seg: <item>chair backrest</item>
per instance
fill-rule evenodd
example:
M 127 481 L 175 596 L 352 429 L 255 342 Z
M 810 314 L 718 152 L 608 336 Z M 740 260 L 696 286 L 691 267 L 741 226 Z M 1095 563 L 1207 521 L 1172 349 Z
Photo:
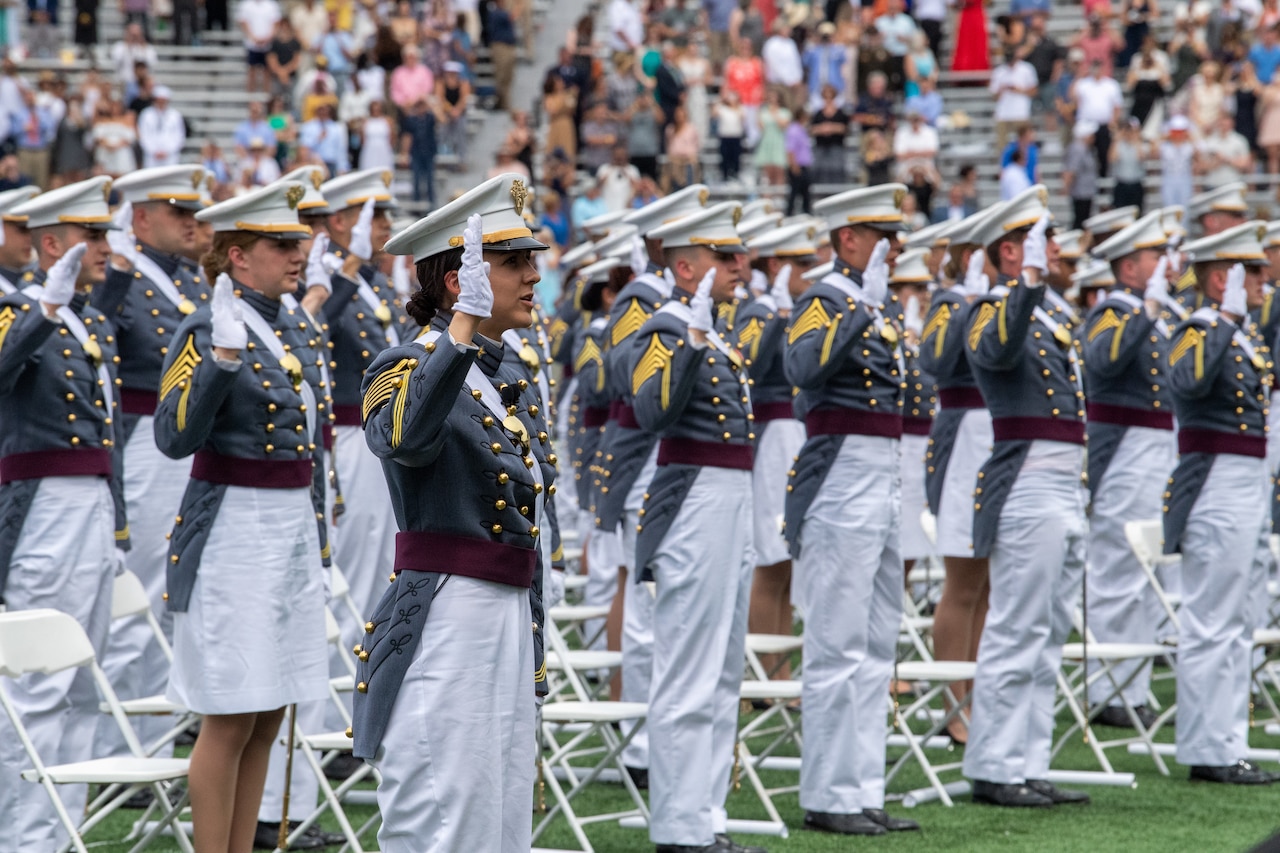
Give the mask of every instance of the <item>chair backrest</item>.
M 931 545 L 936 545 L 937 527 L 937 522 L 935 516 L 930 510 L 926 508 L 921 512 L 920 521 L 922 530 Z
M 70 615 L 51 609 L 31 610 L 0 613 L 0 675 L 14 677 L 29 673 L 50 674 L 71 668 L 89 665 L 94 661 L 94 650 L 81 625 Z
M 334 563 L 331 568 L 330 589 L 331 598 L 335 600 L 341 599 L 349 595 L 350 589 L 344 574 L 338 565 Z
M 150 600 L 139 578 L 132 572 L 125 570 L 114 578 L 111 608 L 111 616 L 113 620 L 128 616 L 143 614 L 150 610 Z
M 326 643 L 331 644 L 339 644 L 341 640 L 341 634 L 339 625 L 330 608 L 326 606 L 325 611 Z
M 1125 532 L 1126 538 L 1131 548 L 1140 561 L 1149 566 L 1154 567 L 1163 553 L 1163 525 L 1159 519 L 1145 521 L 1133 521 L 1125 523 Z

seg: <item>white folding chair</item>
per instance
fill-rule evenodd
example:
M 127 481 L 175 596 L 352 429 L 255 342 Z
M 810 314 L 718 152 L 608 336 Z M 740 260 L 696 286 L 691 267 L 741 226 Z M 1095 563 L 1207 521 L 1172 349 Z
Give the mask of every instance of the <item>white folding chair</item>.
M 79 853 L 87 853 L 83 837 L 140 790 L 149 789 L 156 799 L 136 826 L 146 826 L 146 817 L 153 811 L 164 812 L 131 849 L 131 853 L 144 849 L 165 829 L 170 830 L 184 853 L 194 853 L 193 847 L 177 820 L 187 801 L 185 791 L 174 805 L 169 802 L 168 792 L 173 783 L 187 779 L 188 760 L 146 757 L 110 683 L 96 661 L 93 649 L 81 625 L 71 616 L 55 610 L 43 609 L 0 613 L 0 677 L 16 679 L 24 675 L 38 673 L 46 675 L 87 666 L 132 755 L 89 760 L 59 765 L 47 765 L 38 753 L 6 690 L 0 690 L 0 702 L 33 766 L 21 773 L 23 780 L 38 784 L 45 790 L 70 838 L 60 851 L 74 849 Z M 57 785 L 105 785 L 105 789 L 87 806 L 85 818 L 78 823 L 65 810 Z
M 745 649 L 748 675 L 755 680 L 767 680 L 773 677 L 781 664 L 769 670 L 764 666 L 761 656 L 785 656 L 783 660 L 789 659 L 794 653 L 801 650 L 803 645 L 803 637 L 786 634 L 766 634 L 750 633 L 746 635 Z M 792 676 L 799 677 L 799 667 L 793 667 Z
M 330 599 L 334 607 L 341 606 L 350 616 L 356 625 L 364 624 L 367 616 L 360 612 L 350 593 L 350 586 L 342 570 L 335 561 L 330 568 Z
M 949 723 L 966 710 L 972 697 L 971 691 L 958 701 L 952 688 L 956 683 L 973 679 L 976 671 L 975 662 L 919 660 L 898 662 L 895 677 L 918 684 L 917 693 L 905 707 L 893 697 L 889 697 L 891 716 L 889 746 L 904 746 L 908 749 L 894 762 L 886 773 L 885 781 L 886 787 L 913 757 L 929 781 L 929 787 L 906 792 L 903 796 L 903 805 L 910 807 L 937 799 L 949 807 L 953 805 L 952 796 L 967 790 L 967 784 L 962 781 L 943 784 L 940 774 L 959 769 L 960 761 L 933 764 L 925 751 L 952 750 L 951 741 L 944 734 Z M 933 703 L 944 696 L 950 709 L 940 714 L 934 712 Z M 911 726 L 912 721 L 925 721 L 925 732 L 917 733 Z
M 292 844 L 317 822 L 325 812 L 331 812 L 347 842 L 340 853 L 365 853 L 360 841 L 382 818 L 377 811 L 358 828 L 353 827 L 342 805 L 348 794 L 359 784 L 370 777 L 377 778 L 375 769 L 366 762 L 335 788 L 325 774 L 325 766 L 337 755 L 351 753 L 352 741 L 345 731 L 308 735 L 294 725 L 295 748 L 317 780 L 322 799 L 301 821 L 299 825 L 289 832 L 286 847 Z
M 1166 615 L 1168 632 L 1176 637 L 1179 627 L 1177 608 L 1180 603 L 1180 596 L 1169 593 L 1158 576 L 1160 569 L 1169 570 L 1179 565 L 1181 558 L 1177 555 L 1164 555 L 1163 550 L 1163 528 L 1161 520 L 1137 521 L 1125 523 L 1126 538 L 1159 602 Z

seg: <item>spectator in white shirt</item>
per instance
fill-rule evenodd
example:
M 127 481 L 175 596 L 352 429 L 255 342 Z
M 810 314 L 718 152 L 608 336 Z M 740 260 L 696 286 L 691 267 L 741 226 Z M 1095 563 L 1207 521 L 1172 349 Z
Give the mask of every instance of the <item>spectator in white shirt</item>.
M 116 72 L 117 78 L 125 88 L 136 81 L 134 70 L 136 63 L 144 63 L 153 70 L 157 62 L 157 53 L 155 48 L 147 43 L 141 24 L 132 22 L 126 26 L 122 40 L 113 45 L 111 51 L 111 60 Z
M 1077 122 L 1087 122 L 1097 126 L 1094 138 L 1095 153 L 1098 161 L 1099 177 L 1105 178 L 1108 173 L 1108 163 L 1112 136 L 1111 128 L 1119 123 L 1124 104 L 1124 97 L 1117 80 L 1103 75 L 1102 64 L 1096 60 L 1090 63 L 1089 75 L 1079 79 L 1074 83 L 1072 91 Z
M 264 93 L 268 92 L 268 81 L 266 58 L 274 37 L 276 25 L 282 16 L 277 0 L 241 0 L 236 15 L 236 21 L 244 37 L 248 69 L 246 91 L 260 91 Z
M 1003 151 L 1011 133 L 1015 133 L 1030 122 L 1032 99 L 1038 88 L 1038 80 L 1034 67 L 1025 61 L 1019 60 L 1012 50 L 1005 52 L 1004 61 L 992 71 L 988 90 L 996 97 L 994 116 L 996 123 L 996 151 Z
M 922 175 L 927 182 L 936 187 L 942 182 L 936 166 L 936 158 L 940 148 L 939 137 L 936 130 L 924 122 L 919 110 L 908 110 L 907 121 L 898 127 L 894 134 L 893 149 L 898 181 L 911 184 L 915 175 Z
M 609 37 L 607 42 L 612 53 L 631 53 L 644 42 L 644 24 L 640 13 L 630 0 L 612 0 L 608 9 Z
M 883 36 L 885 49 L 893 56 L 900 59 L 909 52 L 912 38 L 919 29 L 914 19 L 905 13 L 903 0 L 888 0 L 887 11 L 875 21 L 875 27 Z
M 1234 117 L 1224 113 L 1218 120 L 1213 132 L 1203 138 L 1197 148 L 1195 160 L 1196 171 L 1202 176 L 1202 189 L 1206 191 L 1242 180 L 1244 176 L 1252 170 L 1253 158 L 1247 139 L 1234 130 Z
M 795 107 L 804 104 L 804 72 L 801 54 L 791 34 L 791 29 L 783 18 L 779 17 L 773 22 L 773 34 L 764 44 L 762 52 L 766 85 L 779 89 L 784 106 Z
M 144 157 L 143 168 L 176 165 L 186 140 L 186 129 L 184 119 L 177 109 L 170 107 L 171 92 L 167 86 L 155 86 L 152 105 L 142 110 L 137 119 L 137 134 Z
M 289 19 L 297 38 L 306 54 L 317 49 L 321 39 L 328 30 L 328 16 L 324 4 L 315 0 L 304 0 L 289 12 Z
M 639 171 L 629 160 L 628 146 L 620 144 L 613 148 L 611 162 L 601 166 L 598 170 L 596 176 L 601 188 L 601 195 L 609 212 L 629 209 L 635 193 L 635 189 L 641 177 Z
M 1009 161 L 1002 169 L 1000 175 L 1000 200 L 1005 201 L 1013 198 L 1032 186 L 1030 179 L 1027 174 L 1025 162 L 1025 155 L 1020 148 L 1014 148 Z

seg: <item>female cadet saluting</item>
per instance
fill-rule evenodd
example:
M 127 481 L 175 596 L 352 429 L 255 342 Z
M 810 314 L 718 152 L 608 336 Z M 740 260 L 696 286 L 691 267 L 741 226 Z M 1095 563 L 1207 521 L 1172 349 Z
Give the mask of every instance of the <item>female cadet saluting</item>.
M 541 532 L 549 489 L 531 446 L 527 407 L 522 407 L 519 386 L 502 379 L 503 332 L 531 325 L 537 274 L 530 251 L 543 249 L 520 215 L 529 192 L 517 175 L 505 174 L 493 178 L 405 230 L 385 246 L 391 254 L 413 254 L 421 287 L 407 305 L 412 318 L 428 331 L 413 343 L 387 349 L 372 363 L 364 379 L 362 413 L 367 443 L 382 461 L 399 527 L 392 581 L 366 628 L 354 706 L 354 754 L 376 762 L 382 777 L 377 796 L 384 823 L 379 835 L 380 850 L 389 852 L 529 850 L 535 760 L 535 691 L 544 671 L 536 653 L 542 619 L 539 577 L 550 556 Z
M 190 791 L 197 850 L 247 850 L 252 846 L 271 744 L 288 704 L 325 698 L 327 690 L 323 571 L 313 487 L 316 423 L 324 391 L 308 380 L 303 368 L 321 357 L 280 297 L 295 292 L 305 261 L 298 242 L 311 234 L 298 220 L 296 207 L 304 192 L 301 183 L 277 184 L 203 210 L 196 217 L 214 225 L 213 249 L 202 259 L 205 272 L 216 284 L 210 306 L 189 316 L 177 329 L 165 359 L 155 420 L 157 447 L 172 458 L 192 456 L 191 477 L 171 537 L 167 601 L 174 614 L 174 655 L 168 698 L 206 716 L 191 758 Z

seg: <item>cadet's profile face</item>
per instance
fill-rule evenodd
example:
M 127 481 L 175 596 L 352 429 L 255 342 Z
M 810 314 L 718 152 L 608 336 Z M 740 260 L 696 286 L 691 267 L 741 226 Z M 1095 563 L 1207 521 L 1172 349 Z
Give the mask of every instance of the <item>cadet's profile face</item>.
M 31 260 L 32 242 L 30 233 L 21 223 L 7 222 L 3 223 L 5 239 L 4 245 L 0 247 L 0 266 L 11 269 L 18 269 L 26 265 Z
M 1247 304 L 1250 310 L 1261 308 L 1265 299 L 1265 295 L 1263 287 L 1266 267 L 1256 266 L 1246 266 L 1245 287 Z
M 163 202 L 139 205 L 135 213 L 135 221 L 144 227 L 134 229 L 146 235 L 146 242 L 160 251 L 172 254 L 185 255 L 193 249 L 197 240 L 196 222 L 194 212 Z
M 392 222 L 389 211 L 375 211 L 371 227 L 371 240 L 374 253 L 381 252 L 386 242 L 390 239 Z
M 105 231 L 75 226 L 79 233 L 66 248 L 70 248 L 79 242 L 85 242 L 86 250 L 81 262 L 81 270 L 76 285 L 89 286 L 103 283 L 106 278 L 107 267 L 110 257 L 110 250 Z
M 534 287 L 541 279 L 531 250 L 509 251 L 486 251 L 482 254 L 484 261 L 489 264 L 489 279 L 493 297 L 493 305 L 490 318 L 481 324 L 481 333 L 491 337 L 500 336 L 502 332 L 510 329 L 527 328 L 532 324 L 535 301 Z
M 1266 247 L 1265 252 L 1269 262 L 1268 278 L 1272 281 L 1280 280 L 1280 247 Z M 7 234 L 12 232 L 6 231 Z
M 1204 236 L 1212 236 L 1244 222 L 1245 220 L 1244 214 L 1230 211 L 1211 211 L 1200 218 L 1203 226 Z
M 228 256 L 233 266 L 232 273 L 236 280 L 272 299 L 279 299 L 282 295 L 296 291 L 305 261 L 305 256 L 301 250 L 300 241 L 262 237 L 247 248 L 235 247 L 229 250 Z
M 1060 275 L 1062 271 L 1060 255 L 1060 248 L 1055 240 L 1051 238 L 1046 241 L 1046 260 L 1048 268 L 1049 275 Z
M 717 271 L 712 287 L 711 297 L 717 303 L 733 300 L 735 287 L 741 283 L 746 254 L 740 253 L 725 253 L 715 252 L 708 249 L 698 254 L 708 256 L 710 261 L 697 277 L 700 282 L 702 277 L 713 265 Z
M 947 250 L 945 246 L 938 246 L 930 249 L 929 253 L 925 256 L 925 264 L 931 275 L 936 280 L 939 276 L 943 259 L 946 254 Z
M 1141 250 L 1134 255 L 1136 281 L 1138 285 L 1144 286 L 1154 273 L 1162 254 L 1159 250 L 1153 248 Z

